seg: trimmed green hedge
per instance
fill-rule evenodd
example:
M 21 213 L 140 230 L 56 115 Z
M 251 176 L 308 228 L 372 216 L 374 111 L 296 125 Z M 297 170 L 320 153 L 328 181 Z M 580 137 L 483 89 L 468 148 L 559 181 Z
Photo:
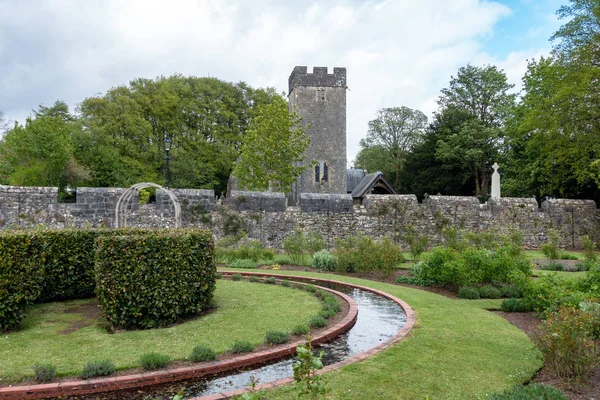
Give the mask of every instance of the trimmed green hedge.
M 26 307 L 37 299 L 41 291 L 43 276 L 43 267 L 39 260 L 40 238 L 33 232 L 20 232 L 0 235 L 0 331 L 6 332 L 18 329 L 25 315 Z
M 95 262 L 96 292 L 103 315 L 113 328 L 154 328 L 168 325 L 175 322 L 181 317 L 198 314 L 207 309 L 211 302 L 215 286 L 214 247 L 211 232 L 202 230 L 151 231 L 144 235 L 112 236 L 100 235 L 95 242 Z

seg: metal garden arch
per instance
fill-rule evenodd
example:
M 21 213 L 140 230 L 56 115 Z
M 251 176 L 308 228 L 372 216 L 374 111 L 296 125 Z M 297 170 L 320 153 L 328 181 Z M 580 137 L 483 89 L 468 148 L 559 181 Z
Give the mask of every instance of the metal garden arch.
M 149 187 L 153 187 L 165 191 L 173 203 L 175 211 L 175 228 L 181 227 L 181 209 L 179 201 L 175 194 L 172 191 L 157 184 L 149 182 L 144 182 L 142 183 L 134 184 L 123 193 L 118 200 L 115 207 L 115 228 L 123 228 L 127 226 L 127 210 L 132 198 L 141 190 Z

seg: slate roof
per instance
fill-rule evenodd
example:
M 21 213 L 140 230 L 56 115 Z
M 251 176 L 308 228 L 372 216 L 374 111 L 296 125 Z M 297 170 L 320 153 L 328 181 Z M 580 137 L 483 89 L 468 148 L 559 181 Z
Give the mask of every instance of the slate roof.
M 382 172 L 378 171 L 378 172 L 365 175 L 358 185 L 353 189 L 351 194 L 353 198 L 363 198 L 366 194 L 370 194 L 372 190 L 376 185 L 384 189 L 391 194 L 396 194 L 393 188 L 385 179 Z
M 352 193 L 352 192 L 360 183 L 365 176 L 365 172 L 363 169 L 351 168 L 347 170 L 347 193 Z

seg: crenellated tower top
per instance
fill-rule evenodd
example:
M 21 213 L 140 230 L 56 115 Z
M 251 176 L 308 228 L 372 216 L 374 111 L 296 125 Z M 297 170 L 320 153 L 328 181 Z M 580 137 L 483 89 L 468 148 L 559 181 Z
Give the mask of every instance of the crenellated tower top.
M 289 94 L 297 86 L 320 87 L 346 87 L 346 68 L 338 67 L 334 67 L 333 74 L 328 74 L 328 67 L 314 67 L 312 73 L 307 73 L 307 66 L 296 66 L 290 75 L 289 80 Z

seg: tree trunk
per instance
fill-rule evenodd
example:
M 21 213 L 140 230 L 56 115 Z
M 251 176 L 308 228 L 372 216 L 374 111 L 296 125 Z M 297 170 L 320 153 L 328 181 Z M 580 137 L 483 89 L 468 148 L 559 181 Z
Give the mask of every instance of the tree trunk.
M 475 164 L 474 172 L 475 178 L 475 182 L 476 196 L 479 196 L 480 194 L 479 175 L 477 166 Z

